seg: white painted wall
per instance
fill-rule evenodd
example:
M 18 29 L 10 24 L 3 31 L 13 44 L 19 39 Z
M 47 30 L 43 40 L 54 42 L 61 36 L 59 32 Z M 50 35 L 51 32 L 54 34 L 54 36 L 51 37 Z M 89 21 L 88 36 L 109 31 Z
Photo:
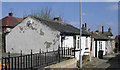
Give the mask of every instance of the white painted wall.
M 65 36 L 65 40 L 63 40 L 62 48 L 63 47 L 70 47 L 68 48 L 74 47 L 74 41 L 73 36 Z
M 98 54 L 99 50 L 103 50 L 103 55 L 107 54 L 106 53 L 106 48 L 105 50 L 106 45 L 106 41 L 101 41 L 97 41 L 97 56 L 98 58 Z M 98 49 L 100 48 L 100 46 L 99 42 L 103 43 L 102 44 L 102 49 Z
M 85 50 L 84 55 L 90 55 L 90 51 L 91 41 L 91 37 L 87 37 L 86 40 L 87 38 L 86 43 L 86 44 L 85 48 L 89 48 Z M 86 54 L 86 52 L 87 52 L 87 53 Z
M 80 54 L 79 56 L 80 52 L 78 51 L 75 52 L 75 57 L 76 57 L 78 61 L 79 59 Z
M 81 46 L 82 52 L 81 52 L 83 56 L 85 50 L 86 42 L 86 38 L 87 37 L 83 36 L 81 38 Z M 78 39 L 79 36 L 77 34 L 76 39 L 76 50 L 79 50 L 80 48 L 78 44 L 79 40 L 78 42 L 79 38 Z
M 92 57 L 95 57 L 95 42 L 93 37 L 92 48 Z
M 107 54 L 106 53 L 106 49 L 107 45 L 106 46 L 107 41 L 97 41 L 97 56 L 98 58 L 98 53 L 100 49 L 99 50 L 100 45 L 99 47 L 99 42 L 103 43 L 102 44 L 102 49 L 100 50 L 103 50 L 103 55 Z M 95 57 L 95 41 L 93 42 L 92 51 L 92 57 Z
M 90 52 L 91 38 L 92 37 L 87 37 L 87 38 L 82 36 L 81 39 L 82 44 L 81 42 L 82 50 L 82 55 L 90 55 L 90 53 L 88 54 L 84 53 L 86 52 Z M 106 53 L 106 49 L 107 45 L 106 46 L 106 41 L 101 41 L 97 41 L 97 58 L 98 56 L 99 49 L 100 45 L 99 47 L 99 42 L 101 42 L 102 46 L 102 49 L 100 50 L 103 50 L 103 55 L 107 54 Z M 92 57 L 95 57 L 95 41 L 93 37 L 92 48 Z M 77 49 L 76 47 L 77 51 L 79 48 L 77 47 L 78 45 L 77 44 L 77 40 L 79 40 L 78 37 L 80 36 L 76 36 L 76 45 Z M 78 60 L 79 58 L 79 52 L 76 52 L 76 56 Z M 85 50 L 86 44 L 87 42 L 87 45 L 89 49 L 87 50 Z M 86 38 L 88 41 L 86 42 Z
M 91 38 L 89 37 L 86 38 L 86 36 L 82 36 L 81 39 L 81 45 L 82 53 L 81 51 L 82 56 L 85 55 L 89 55 L 89 53 L 84 53 L 86 52 L 90 52 L 90 49 Z M 76 35 L 76 50 L 80 50 L 80 48 L 78 44 L 78 43 L 79 37 L 78 39 L 79 35 Z M 75 54 L 78 60 L 79 60 L 79 53 L 81 52 L 77 51 Z M 89 49 L 85 50 L 86 46 L 89 48 Z M 86 40 L 87 40 L 87 41 L 86 42 Z
M 39 21 L 30 17 L 28 17 L 24 20 L 18 25 L 13 29 L 12 30 L 6 37 L 6 49 L 7 53 L 9 51 L 12 53 L 17 53 L 21 52 L 19 51 L 22 50 L 22 52 L 26 54 L 30 53 L 31 48 L 33 51 L 33 53 L 39 52 L 39 49 L 43 50 L 41 51 L 46 51 L 48 48 L 48 51 L 50 51 L 54 49 L 55 50 L 59 49 L 58 48 L 58 46 L 60 42 L 59 43 L 60 32 L 56 31 L 57 30 L 52 29 Z M 33 23 L 32 23 L 30 27 L 27 26 L 27 22 L 30 20 L 32 20 L 32 22 L 35 22 Z
M 62 45 L 62 47 L 67 47 L 71 48 L 74 47 L 74 40 L 73 36 L 65 36 L 65 40 L 63 40 Z M 79 50 L 79 46 L 78 48 L 79 45 L 77 44 L 79 39 L 78 37 L 80 36 L 76 36 L 76 50 Z M 79 59 L 79 53 L 81 52 L 77 51 L 75 53 L 75 57 L 76 57 L 78 61 Z M 82 39 L 83 39 L 83 38 L 82 37 Z M 83 55 L 83 52 L 82 53 Z

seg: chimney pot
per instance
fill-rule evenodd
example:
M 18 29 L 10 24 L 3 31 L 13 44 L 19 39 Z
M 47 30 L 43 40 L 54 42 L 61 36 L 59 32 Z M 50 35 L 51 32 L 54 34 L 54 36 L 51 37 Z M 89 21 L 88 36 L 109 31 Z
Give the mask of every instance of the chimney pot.
M 87 23 L 85 23 L 85 28 L 87 31 Z
M 99 32 L 99 30 L 97 30 L 94 32 Z
M 25 19 L 27 17 L 25 16 L 22 18 Z
M 91 32 L 91 29 L 88 29 L 88 32 Z
M 110 29 L 109 27 L 108 32 L 111 32 L 111 28 Z
M 84 29 L 84 24 L 82 24 L 82 28 Z
M 61 22 L 63 20 L 59 17 L 54 17 L 55 18 L 52 20 L 57 21 Z
M 104 33 L 104 26 L 102 26 L 102 33 Z
M 9 16 L 13 16 L 13 15 L 12 11 L 10 14 L 9 12 Z

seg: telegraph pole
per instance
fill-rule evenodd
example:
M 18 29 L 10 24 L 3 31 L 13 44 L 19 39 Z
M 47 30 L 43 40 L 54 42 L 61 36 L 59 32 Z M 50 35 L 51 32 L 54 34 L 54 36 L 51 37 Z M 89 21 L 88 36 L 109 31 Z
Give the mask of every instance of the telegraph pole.
M 78 67 L 82 68 L 82 57 L 81 50 L 82 52 L 81 47 L 81 42 L 82 30 L 81 25 L 82 27 L 82 9 L 81 5 L 82 1 L 80 0 L 80 39 L 79 37 L 80 41 L 79 40 L 80 44 L 79 45 L 80 49 L 79 60 L 79 64 L 80 66 Z
M 92 49 L 93 37 L 93 31 L 91 34 L 91 41 L 90 52 L 90 62 L 92 59 Z

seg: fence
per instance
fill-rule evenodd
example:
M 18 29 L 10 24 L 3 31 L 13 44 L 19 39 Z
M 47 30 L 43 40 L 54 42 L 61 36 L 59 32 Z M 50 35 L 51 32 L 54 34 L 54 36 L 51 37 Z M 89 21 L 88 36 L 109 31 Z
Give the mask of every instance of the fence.
M 14 57 L 10 56 L 10 54 L 9 52 L 7 57 L 2 57 L 2 70 L 14 70 L 18 69 L 16 70 L 30 69 L 32 70 L 34 68 L 39 68 L 50 65 L 51 64 L 53 64 L 64 60 L 68 59 L 72 57 L 75 57 L 75 50 L 74 52 L 75 48 L 61 47 L 59 47 L 57 51 L 53 51 L 55 50 L 48 52 L 49 51 L 45 52 L 41 52 L 41 51 L 40 49 L 39 53 L 35 53 L 33 54 L 31 49 L 31 54 L 23 55 L 22 54 L 22 50 L 21 53 L 19 56 L 12 56 Z

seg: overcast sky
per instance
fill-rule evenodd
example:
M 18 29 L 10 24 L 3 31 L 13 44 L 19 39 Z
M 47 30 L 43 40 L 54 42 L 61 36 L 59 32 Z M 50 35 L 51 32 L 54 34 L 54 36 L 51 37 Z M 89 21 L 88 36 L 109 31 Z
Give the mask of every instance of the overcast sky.
M 77 27 L 79 27 L 80 19 L 80 3 L 76 1 L 78 1 L 80 0 L 73 0 L 75 1 L 77 2 L 2 2 L 2 17 L 3 17 L 7 16 L 10 11 L 11 13 L 11 8 L 13 12 L 15 17 L 18 17 L 23 18 L 23 14 L 26 12 L 28 14 L 30 14 L 31 9 L 35 10 L 39 10 L 46 7 L 52 8 L 52 13 L 54 13 L 56 17 L 57 16 L 63 16 L 63 21 L 67 22 L 69 24 L 73 25 Z M 101 0 L 103 1 L 107 1 L 105 2 L 82 2 L 82 19 L 83 23 L 87 23 L 87 28 L 91 28 L 93 31 L 98 30 L 102 31 L 101 30 L 101 26 L 104 26 L 105 27 L 105 31 L 108 31 L 109 26 L 110 27 L 112 28 L 112 33 L 113 31 L 114 36 L 118 34 L 118 3 L 116 2 L 106 2 L 109 1 L 119 1 L 117 0 Z M 90 0 L 93 1 L 100 1 L 98 0 Z M 5 0 L 3 1 L 7 1 L 9 0 Z M 70 1 L 74 1 L 72 0 L 70 0 Z M 28 0 L 23 0 L 26 1 Z M 88 0 L 83 0 L 86 1 Z M 10 0 L 12 1 L 14 0 Z M 49 0 L 45 0 L 47 1 Z

